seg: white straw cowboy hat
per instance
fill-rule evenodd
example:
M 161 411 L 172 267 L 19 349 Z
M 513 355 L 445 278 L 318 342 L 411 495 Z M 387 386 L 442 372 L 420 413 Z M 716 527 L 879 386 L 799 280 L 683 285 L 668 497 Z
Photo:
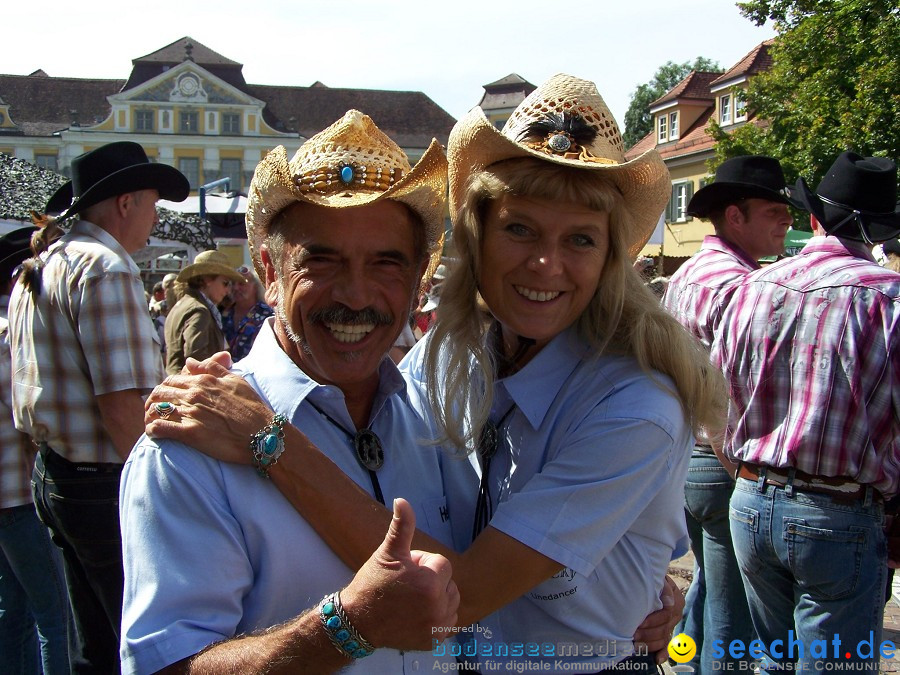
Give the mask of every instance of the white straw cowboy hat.
M 467 180 L 472 174 L 503 160 L 531 157 L 608 176 L 625 197 L 625 206 L 634 219 L 635 231 L 629 238 L 629 253 L 635 257 L 649 239 L 670 197 L 671 185 L 668 170 L 656 151 L 650 150 L 633 160 L 625 162 L 624 145 L 618 125 L 593 83 L 559 73 L 546 81 L 519 104 L 501 131 L 496 129 L 481 109 L 476 107 L 457 123 L 451 132 L 448 147 L 451 216 L 455 215 L 462 204 Z
M 226 255 L 218 250 L 210 250 L 199 253 L 192 264 L 188 265 L 180 271 L 177 277 L 177 281 L 186 282 L 195 277 L 209 275 L 222 275 L 237 283 L 245 283 L 246 279 L 234 269 Z
M 443 240 L 447 182 L 447 162 L 442 147 L 435 139 L 413 169 L 406 154 L 365 115 L 357 110 L 349 110 L 342 118 L 304 143 L 289 162 L 284 146 L 275 147 L 257 166 L 250 187 L 246 219 L 248 242 L 253 261 L 260 278 L 265 278 L 258 251 L 275 216 L 293 203 L 305 202 L 330 208 L 343 208 L 361 206 L 388 199 L 404 203 L 422 219 L 426 230 L 426 242 L 431 261 L 423 278 L 428 279 L 439 263 Z

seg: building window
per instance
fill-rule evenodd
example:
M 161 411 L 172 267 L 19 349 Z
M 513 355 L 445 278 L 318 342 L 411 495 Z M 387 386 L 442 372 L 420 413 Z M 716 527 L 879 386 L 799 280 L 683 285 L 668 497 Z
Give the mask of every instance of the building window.
M 678 111 L 669 113 L 669 140 L 676 140 L 679 136 Z
M 200 162 L 199 158 L 179 158 L 178 169 L 188 179 L 191 190 L 197 190 L 200 184 L 199 173 L 199 168 Z
M 154 131 L 154 111 L 146 110 L 136 111 L 135 126 L 135 130 L 141 132 L 150 132 Z
M 221 159 L 220 178 L 230 177 L 229 191 L 242 191 L 241 170 L 241 159 Z
M 225 134 L 239 135 L 241 133 L 240 114 L 234 113 L 224 113 L 222 116 L 222 133 Z
M 667 114 L 663 114 L 658 117 L 658 142 L 666 142 L 668 139 L 668 129 L 667 121 L 668 123 L 668 118 Z
M 731 94 L 720 97 L 720 123 L 724 125 L 732 123 Z
M 735 94 L 735 100 L 734 107 L 735 105 L 734 116 L 735 122 L 746 121 L 747 117 L 747 113 L 746 98 L 740 93 Z
M 688 220 L 687 206 L 693 194 L 693 181 L 685 181 L 683 182 L 673 183 L 670 201 L 667 209 L 666 218 L 668 222 L 683 222 Z
M 199 117 L 197 112 L 189 112 L 183 111 L 180 115 L 180 132 L 185 133 L 197 133 L 199 129 Z
M 36 154 L 34 158 L 34 163 L 39 167 L 57 172 L 58 164 L 57 155 L 53 154 Z

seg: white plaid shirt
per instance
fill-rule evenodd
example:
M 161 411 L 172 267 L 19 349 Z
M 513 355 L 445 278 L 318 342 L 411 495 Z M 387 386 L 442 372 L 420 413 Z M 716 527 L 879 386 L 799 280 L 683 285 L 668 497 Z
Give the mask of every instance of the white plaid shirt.
M 877 265 L 866 247 L 829 236 L 812 238 L 799 254 L 748 275 L 734 292 L 715 333 L 712 358 L 728 378 L 732 396 L 724 451 L 731 457 L 754 464 L 797 469 L 816 476 L 843 477 L 874 486 L 888 498 L 899 491 L 900 466 L 900 275 Z
M 16 430 L 13 419 L 11 393 L 11 364 L 8 331 L 7 311 L 9 296 L 0 296 L 0 508 L 5 508 L 24 505 L 32 501 L 30 483 L 35 447 L 28 436 Z
M 17 283 L 10 302 L 10 328 L 13 368 L 13 411 L 17 427 L 39 442 L 45 441 L 58 453 L 73 462 L 122 462 L 102 422 L 96 396 L 131 389 L 147 392 L 164 378 L 157 338 L 150 318 L 136 264 L 112 235 L 94 224 L 81 220 L 41 258 L 45 261 L 41 279 L 41 291 L 37 299 Z

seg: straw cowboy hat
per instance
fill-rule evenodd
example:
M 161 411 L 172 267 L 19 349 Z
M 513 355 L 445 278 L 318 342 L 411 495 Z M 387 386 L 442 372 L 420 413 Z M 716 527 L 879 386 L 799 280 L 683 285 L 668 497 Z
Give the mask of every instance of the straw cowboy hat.
M 474 108 L 456 124 L 451 132 L 448 147 L 451 214 L 456 214 L 463 201 L 466 183 L 471 175 L 497 162 L 515 158 L 535 158 L 562 165 L 594 172 L 609 178 L 623 194 L 626 207 L 634 219 L 635 230 L 629 240 L 629 253 L 635 257 L 649 239 L 670 197 L 671 187 L 668 170 L 656 151 L 650 150 L 630 162 L 624 159 L 624 145 L 618 125 L 593 83 L 564 74 L 558 74 L 543 83 L 516 108 L 502 130 L 498 131 L 487 118 L 481 108 Z
M 446 201 L 446 158 L 440 145 L 435 139 L 413 169 L 407 157 L 397 144 L 377 128 L 371 118 L 356 110 L 349 110 L 342 118 L 304 143 L 289 162 L 284 146 L 275 147 L 257 166 L 250 187 L 246 218 L 248 244 L 259 278 L 266 278 L 258 252 L 274 217 L 293 203 L 304 202 L 330 208 L 357 207 L 388 199 L 404 203 L 420 217 L 425 227 L 427 247 L 431 258 L 424 279 L 429 279 L 439 262 L 444 231 L 444 216 Z
M 878 157 L 864 157 L 852 152 L 844 152 L 835 161 L 813 193 L 802 178 L 798 179 L 795 189 L 798 198 L 829 234 L 847 239 L 866 242 L 870 244 L 896 238 L 900 232 L 900 207 L 897 203 L 897 166 L 892 160 Z
M 128 141 L 110 143 L 76 157 L 71 164 L 72 179 L 57 190 L 48 202 L 45 211 L 49 214 L 59 213 L 58 219 L 62 220 L 104 200 L 118 195 L 145 189 L 156 189 L 162 199 L 178 202 L 182 201 L 188 196 L 190 189 L 187 178 L 173 167 L 159 163 L 151 163 L 141 145 Z
M 178 282 L 187 282 L 194 277 L 210 275 L 222 275 L 237 283 L 245 283 L 246 279 L 232 267 L 227 256 L 218 250 L 210 250 L 199 253 L 192 264 L 188 265 L 181 270 L 177 277 Z
M 687 212 L 695 217 L 705 218 L 718 208 L 732 204 L 741 199 L 748 198 L 758 198 L 804 208 L 799 202 L 791 198 L 791 192 L 786 184 L 782 168 L 778 160 L 768 156 L 752 155 L 731 158 L 722 163 L 717 169 L 714 182 L 707 185 L 696 192 L 688 204 Z

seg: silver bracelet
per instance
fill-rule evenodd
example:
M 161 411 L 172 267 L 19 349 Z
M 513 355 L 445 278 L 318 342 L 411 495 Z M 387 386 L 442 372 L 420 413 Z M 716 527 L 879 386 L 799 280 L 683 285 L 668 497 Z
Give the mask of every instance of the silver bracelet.
M 354 660 L 366 657 L 373 653 L 375 649 L 370 643 L 363 638 L 351 623 L 341 604 L 338 592 L 326 596 L 319 605 L 319 614 L 323 625 L 332 643 L 342 655 Z

